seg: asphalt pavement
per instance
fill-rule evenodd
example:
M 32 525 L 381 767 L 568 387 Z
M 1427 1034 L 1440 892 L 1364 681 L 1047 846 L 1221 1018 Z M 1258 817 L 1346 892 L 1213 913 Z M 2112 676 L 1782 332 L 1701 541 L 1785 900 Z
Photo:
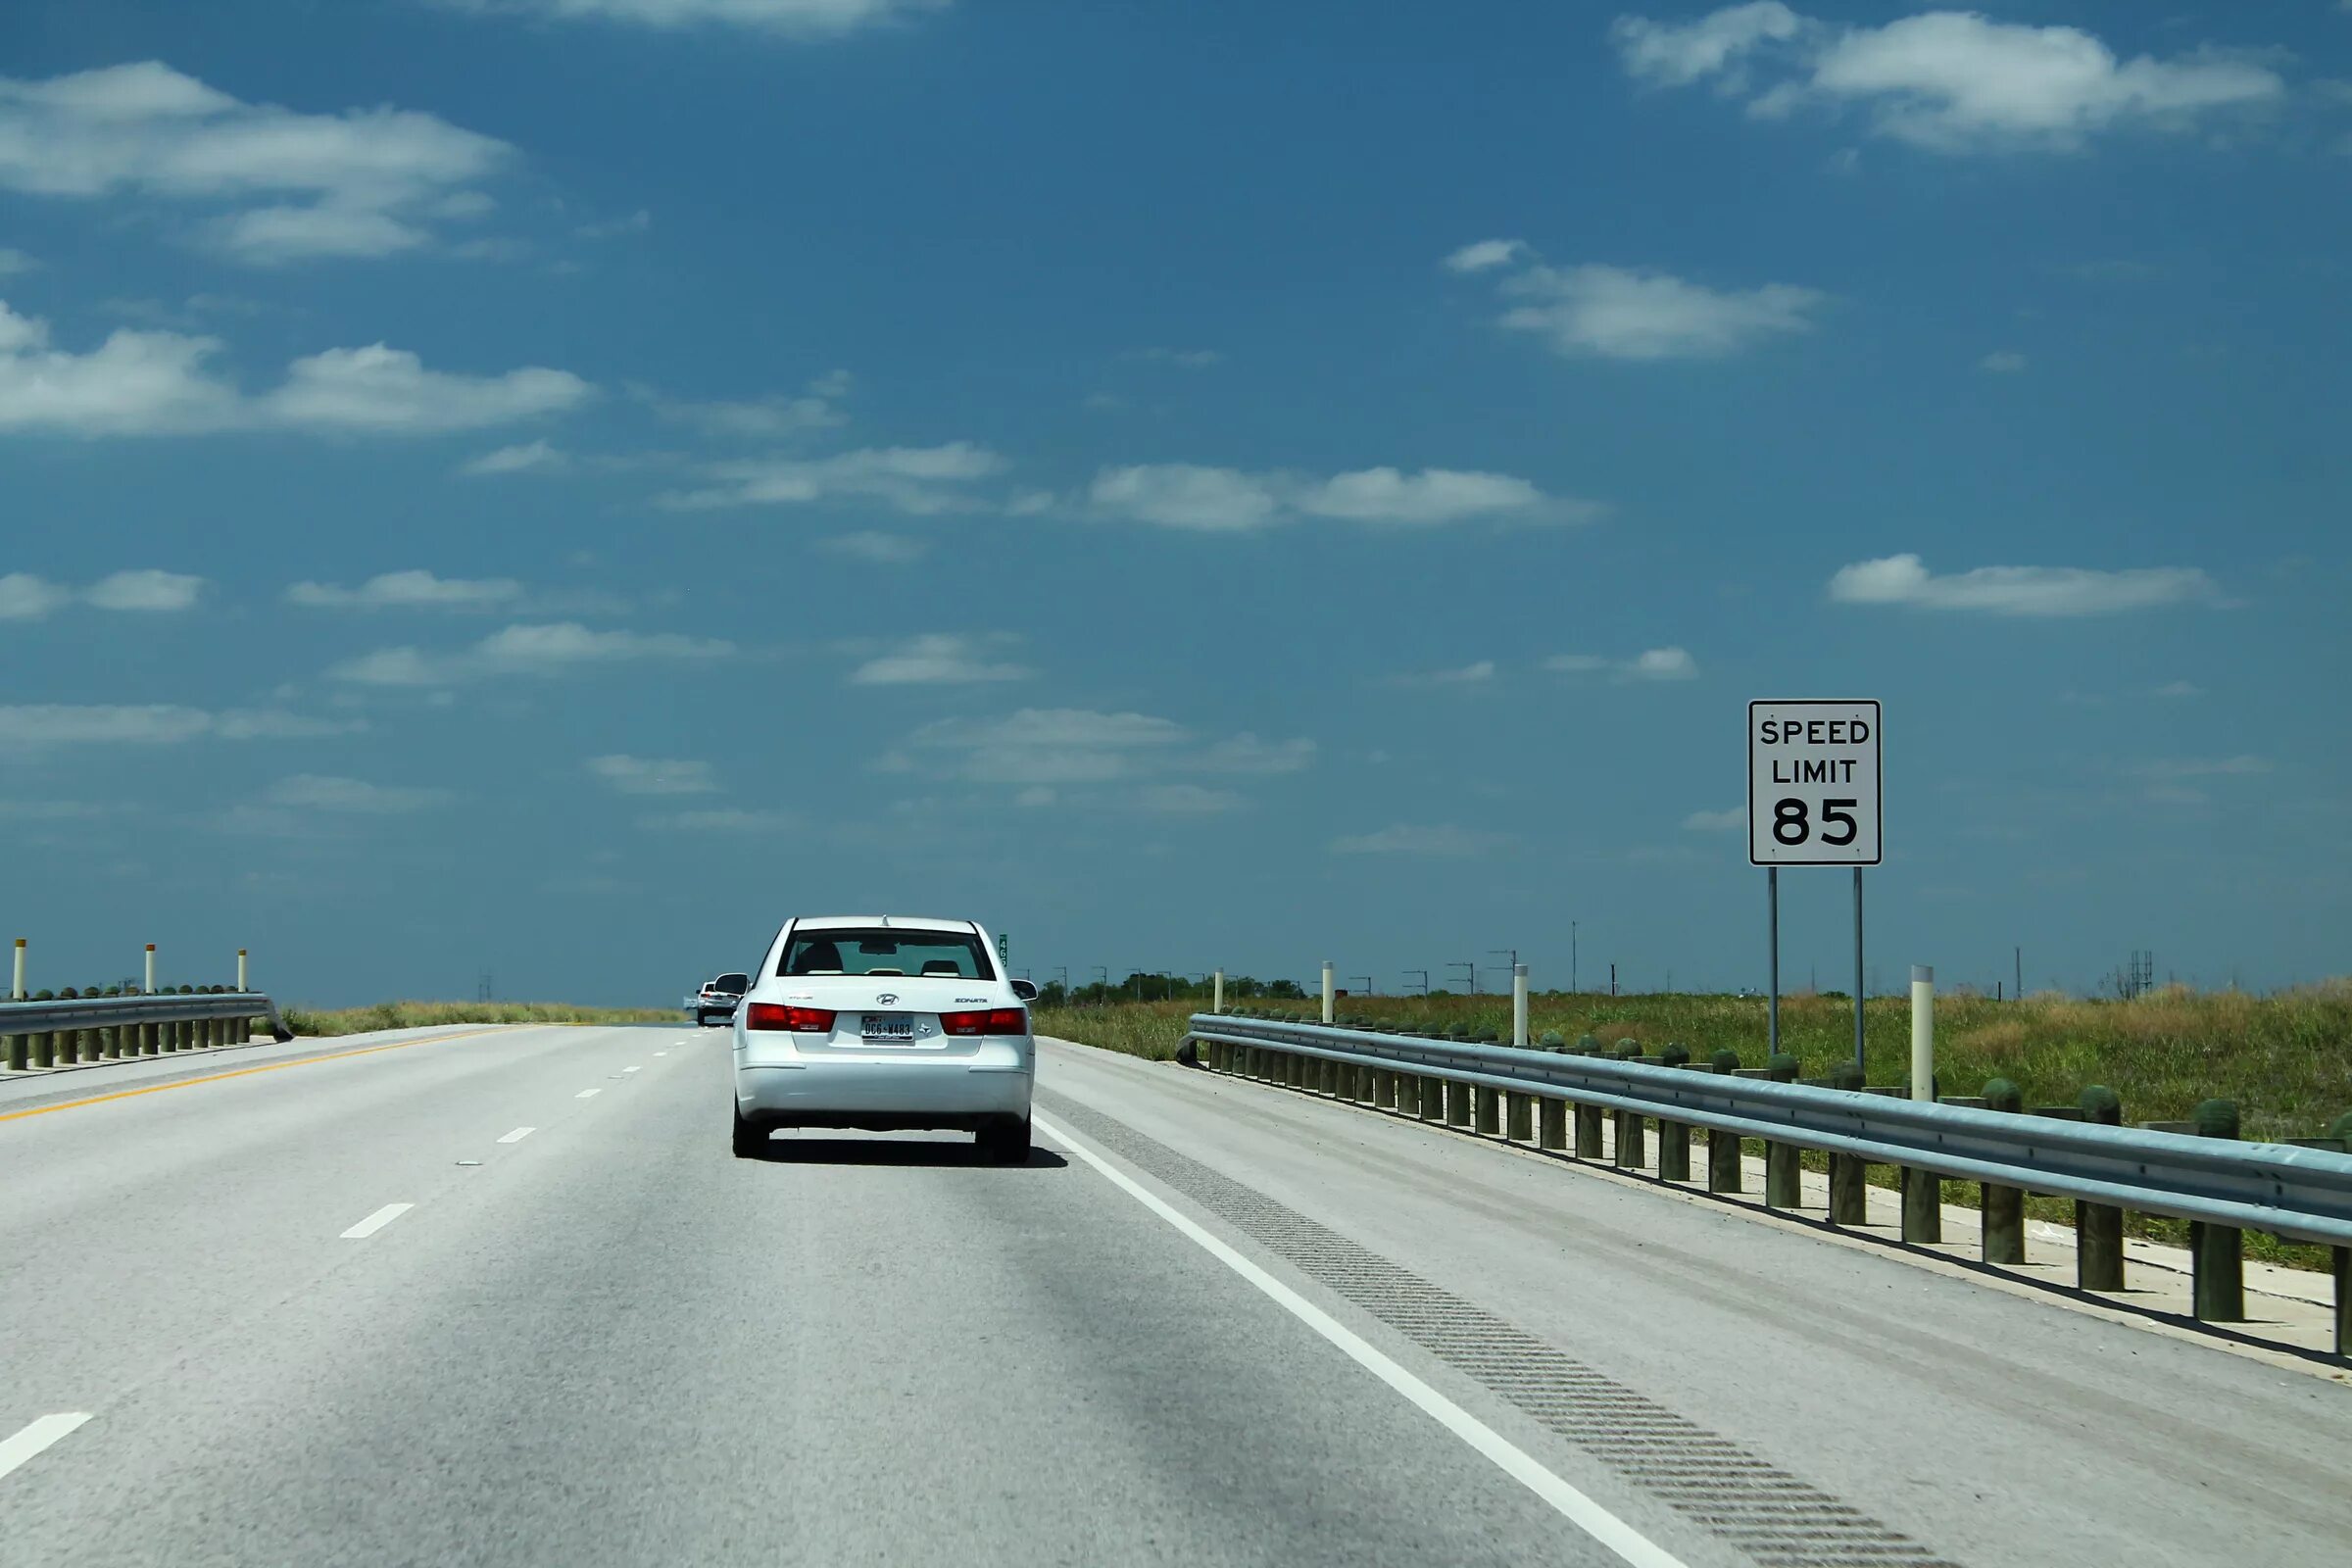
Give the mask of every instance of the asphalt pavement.
M 2352 1388 L 2011 1295 L 1473 1140 L 1248 1084 L 1053 1043 L 1042 1049 L 1037 1153 L 1022 1167 L 986 1163 L 967 1138 L 784 1133 L 760 1161 L 730 1156 L 723 1032 L 657 1027 L 428 1029 L 0 1083 L 0 1564 L 1395 1564 L 2325 1563 L 2352 1537 Z

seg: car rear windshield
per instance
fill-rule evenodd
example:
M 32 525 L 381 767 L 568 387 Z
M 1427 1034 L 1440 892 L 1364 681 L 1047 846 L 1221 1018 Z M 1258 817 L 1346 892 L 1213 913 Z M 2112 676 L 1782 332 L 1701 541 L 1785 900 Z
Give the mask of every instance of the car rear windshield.
M 712 988 L 720 991 L 743 992 L 749 989 L 749 979 L 748 974 L 738 972 L 719 975 L 712 983 Z
M 822 929 L 791 937 L 778 971 L 779 975 L 929 976 L 974 980 L 994 978 L 994 972 L 978 936 L 949 932 L 874 929 Z

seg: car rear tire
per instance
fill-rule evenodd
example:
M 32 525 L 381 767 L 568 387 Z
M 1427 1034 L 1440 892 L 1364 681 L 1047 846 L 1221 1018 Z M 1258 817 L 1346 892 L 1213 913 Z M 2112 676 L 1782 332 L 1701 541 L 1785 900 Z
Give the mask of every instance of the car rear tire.
M 736 1158 L 758 1158 L 763 1155 L 770 1142 L 769 1129 L 745 1120 L 738 1106 L 733 1119 L 732 1152 Z
M 1025 1162 L 1031 1153 L 1032 1143 L 1031 1120 L 1026 1115 L 1017 1122 L 1000 1122 L 983 1129 L 976 1136 L 976 1143 L 984 1156 L 998 1163 L 1014 1164 Z

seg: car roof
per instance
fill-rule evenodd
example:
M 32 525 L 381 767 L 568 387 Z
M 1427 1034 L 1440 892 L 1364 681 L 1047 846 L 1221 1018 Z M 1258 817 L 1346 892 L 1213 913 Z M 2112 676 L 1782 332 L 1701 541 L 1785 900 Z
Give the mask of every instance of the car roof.
M 978 932 L 977 922 L 968 919 L 897 915 L 829 915 L 796 917 L 792 922 L 793 929 L 800 930 L 847 929 L 876 929 L 949 930 L 959 932 Z

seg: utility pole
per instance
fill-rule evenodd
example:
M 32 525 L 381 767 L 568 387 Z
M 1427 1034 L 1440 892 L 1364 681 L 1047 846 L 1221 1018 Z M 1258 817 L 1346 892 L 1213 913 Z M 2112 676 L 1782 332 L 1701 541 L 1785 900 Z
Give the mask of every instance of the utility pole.
M 2022 945 L 2013 948 L 2013 976 L 2015 984 L 2015 999 L 2023 1001 L 2022 964 Z
M 1427 996 L 1429 989 L 1429 971 L 1423 969 L 1402 971 L 1408 978 L 1408 987 L 1410 976 L 1418 975 L 1421 994 Z
M 1364 975 L 1350 978 L 1362 979 L 1366 995 L 1374 996 L 1378 995 L 1374 977 L 1370 975 Z
M 1609 966 L 1610 974 L 1610 995 L 1613 999 L 1618 994 L 1617 989 L 1616 964 L 1612 961 Z
M 1571 993 L 1579 991 L 1577 976 L 1577 944 L 1578 922 L 1572 919 L 1571 928 Z
M 1445 965 L 1448 970 L 1455 967 L 1464 968 L 1468 995 L 1477 996 L 1476 977 L 1476 967 L 1473 960 L 1450 962 Z
M 1519 963 L 1517 949 L 1500 949 L 1498 950 L 1489 950 L 1490 956 L 1503 956 L 1507 957 L 1508 967 L 1503 971 L 1507 977 L 1515 973 Z

